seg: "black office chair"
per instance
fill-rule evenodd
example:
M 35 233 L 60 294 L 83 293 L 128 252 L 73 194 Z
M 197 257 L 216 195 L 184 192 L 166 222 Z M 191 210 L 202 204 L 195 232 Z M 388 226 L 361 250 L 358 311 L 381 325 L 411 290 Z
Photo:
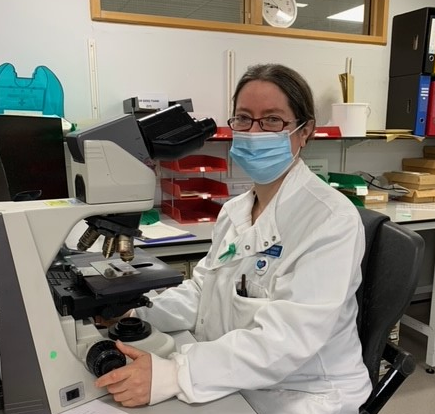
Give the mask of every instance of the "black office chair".
M 389 217 L 378 212 L 358 207 L 366 231 L 366 250 L 362 264 L 363 281 L 357 292 L 359 311 L 357 320 L 363 353 L 363 359 L 367 367 L 374 388 L 368 400 L 360 409 L 360 414 L 377 414 L 402 383 L 415 370 L 415 362 L 412 355 L 389 341 L 388 337 L 394 325 L 398 322 L 409 305 L 417 285 L 420 266 L 423 260 L 424 246 L 424 240 L 420 235 L 391 221 Z M 385 375 L 379 380 L 379 374 L 381 359 L 385 359 L 391 366 Z

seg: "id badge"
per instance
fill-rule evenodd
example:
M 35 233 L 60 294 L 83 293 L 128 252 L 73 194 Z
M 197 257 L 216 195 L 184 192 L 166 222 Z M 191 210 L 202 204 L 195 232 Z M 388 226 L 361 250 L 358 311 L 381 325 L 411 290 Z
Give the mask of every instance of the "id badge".
M 276 258 L 280 258 L 282 254 L 283 248 L 283 246 L 279 245 L 274 245 L 272 246 L 266 250 L 262 251 L 261 253 L 268 256 Z

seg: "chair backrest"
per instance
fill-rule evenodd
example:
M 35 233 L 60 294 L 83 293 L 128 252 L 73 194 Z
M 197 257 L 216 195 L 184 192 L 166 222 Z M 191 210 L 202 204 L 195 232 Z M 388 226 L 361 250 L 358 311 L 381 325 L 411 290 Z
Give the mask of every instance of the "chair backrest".
M 362 263 L 362 283 L 357 292 L 357 298 L 359 306 L 357 321 L 363 352 L 363 359 L 368 369 L 372 384 L 377 385 L 379 378 L 379 368 L 384 348 L 390 332 L 393 327 L 400 319 L 410 303 L 418 283 L 420 265 L 423 259 L 424 249 L 424 240 L 419 234 L 391 221 L 388 216 L 372 210 L 362 208 L 358 208 L 365 228 L 366 238 L 366 251 Z

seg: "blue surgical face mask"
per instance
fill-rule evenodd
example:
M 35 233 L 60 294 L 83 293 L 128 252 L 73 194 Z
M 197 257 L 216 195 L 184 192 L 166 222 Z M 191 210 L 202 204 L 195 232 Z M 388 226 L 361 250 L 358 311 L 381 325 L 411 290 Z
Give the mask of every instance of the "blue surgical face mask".
M 232 146 L 230 150 L 230 156 L 244 171 L 255 183 L 266 184 L 273 182 L 286 172 L 293 164 L 299 152 L 293 157 L 290 144 L 290 135 L 296 131 L 304 125 L 304 123 L 290 133 L 287 129 L 280 132 L 259 132 L 255 133 L 245 132 L 233 131 L 233 135 Z

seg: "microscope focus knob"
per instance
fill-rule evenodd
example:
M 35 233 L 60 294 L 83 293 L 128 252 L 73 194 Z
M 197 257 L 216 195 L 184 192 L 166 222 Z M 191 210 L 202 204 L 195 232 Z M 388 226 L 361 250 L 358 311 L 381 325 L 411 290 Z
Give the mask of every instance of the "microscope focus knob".
M 126 365 L 126 357 L 118 350 L 114 341 L 107 340 L 96 342 L 89 350 L 86 357 L 86 364 L 89 370 L 97 377 L 104 375 L 112 370 Z

